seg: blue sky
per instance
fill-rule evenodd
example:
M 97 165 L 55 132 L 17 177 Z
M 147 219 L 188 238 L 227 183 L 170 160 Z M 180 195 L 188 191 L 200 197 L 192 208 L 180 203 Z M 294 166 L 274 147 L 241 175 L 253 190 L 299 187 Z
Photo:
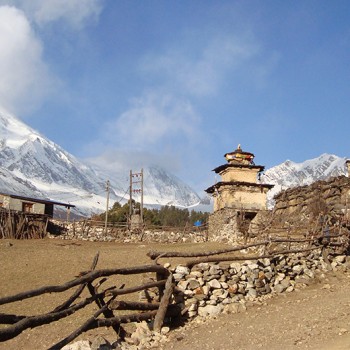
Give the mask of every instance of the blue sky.
M 350 158 L 349 139 L 350 77 L 350 1 L 224 1 L 163 1 L 75 0 L 0 0 L 0 104 L 28 124 L 79 158 L 89 160 L 116 170 L 138 169 L 149 164 L 158 164 L 177 175 L 199 192 L 214 182 L 213 168 L 225 162 L 223 155 L 241 143 L 243 150 L 255 153 L 255 162 L 270 168 L 288 159 L 299 162 L 327 153 Z

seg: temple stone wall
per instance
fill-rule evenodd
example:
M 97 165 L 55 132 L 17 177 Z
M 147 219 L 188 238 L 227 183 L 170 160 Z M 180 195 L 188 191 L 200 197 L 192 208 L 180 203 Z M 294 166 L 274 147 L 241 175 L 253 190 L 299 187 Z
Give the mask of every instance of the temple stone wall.
M 231 182 L 232 181 L 244 182 L 257 183 L 257 175 L 259 171 L 259 169 L 246 168 L 240 168 L 238 167 L 237 169 L 233 168 L 229 168 L 221 174 L 222 180 L 223 181 Z
M 237 218 L 238 214 L 236 209 L 225 208 L 214 212 L 214 213 L 209 216 L 208 227 L 208 240 L 212 241 L 227 242 L 231 242 L 236 241 L 239 237 L 243 238 L 243 233 L 239 231 Z
M 221 191 L 220 196 L 215 196 L 214 205 L 214 211 L 222 209 L 226 207 L 240 209 L 253 210 L 257 211 L 266 209 L 266 195 L 267 191 L 266 189 L 254 186 L 255 187 L 241 186 L 225 186 Z

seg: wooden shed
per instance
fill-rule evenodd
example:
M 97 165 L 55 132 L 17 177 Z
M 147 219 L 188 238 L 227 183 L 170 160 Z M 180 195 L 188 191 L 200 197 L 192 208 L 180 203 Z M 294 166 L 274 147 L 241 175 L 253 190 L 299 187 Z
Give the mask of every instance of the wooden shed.
M 52 218 L 54 211 L 54 206 L 62 206 L 66 208 L 68 214 L 71 208 L 76 206 L 71 204 L 54 201 L 21 196 L 13 194 L 0 193 L 0 207 L 7 209 L 25 213 L 38 214 L 45 215 Z

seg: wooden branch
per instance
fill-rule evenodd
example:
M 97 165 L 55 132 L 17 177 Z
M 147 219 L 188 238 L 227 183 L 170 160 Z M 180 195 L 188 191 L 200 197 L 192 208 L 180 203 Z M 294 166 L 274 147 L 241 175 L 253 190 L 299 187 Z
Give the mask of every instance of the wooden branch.
M 207 252 L 197 252 L 193 253 L 183 252 L 163 252 L 151 251 L 146 254 L 153 260 L 165 257 L 199 257 L 217 255 L 228 253 L 236 251 L 242 250 L 253 247 L 256 247 L 273 243 L 299 243 L 312 241 L 316 241 L 317 237 L 310 239 L 292 239 L 272 238 L 268 240 L 261 242 L 252 243 L 225 249 L 216 250 Z
M 110 302 L 114 299 L 115 299 L 117 295 L 113 296 L 107 304 L 105 302 L 101 294 L 99 297 L 97 293 L 96 295 L 96 288 L 93 287 L 91 283 L 87 284 L 90 293 L 93 297 L 97 296 L 95 301 L 102 311 L 104 317 L 109 318 L 114 317 L 113 311 L 111 310 L 107 307 Z M 127 333 L 120 325 L 113 325 L 112 327 L 116 333 L 117 334 L 119 334 L 122 339 L 124 339 Z
M 157 281 L 148 283 L 138 286 L 122 289 L 111 290 L 106 293 L 107 296 L 111 295 L 115 296 L 133 293 L 139 291 L 150 288 L 155 287 L 157 287 L 161 285 L 165 285 L 166 284 L 166 280 L 160 280 L 162 281 Z
M 70 335 L 58 343 L 49 348 L 48 350 L 59 350 L 73 340 L 82 333 L 95 328 L 104 327 L 111 327 L 114 325 L 124 323 L 137 322 L 149 320 L 155 318 L 156 311 L 150 311 L 146 313 L 137 314 L 133 314 L 125 316 L 109 318 L 107 319 L 98 319 L 95 317 L 93 317 L 88 320 L 80 327 L 74 332 Z
M 48 350 L 59 350 L 77 337 L 82 333 L 90 329 L 91 325 L 95 322 L 98 316 L 106 311 L 108 307 L 108 303 L 113 300 L 111 299 L 110 301 L 101 308 L 89 319 L 81 326 L 80 327 L 58 343 L 49 348 Z M 113 325 L 114 327 L 117 325 Z
M 206 252 L 197 252 L 193 253 L 183 252 L 166 252 L 148 251 L 147 256 L 156 261 L 161 258 L 168 257 L 200 257 L 216 255 L 224 254 L 236 251 L 243 250 L 248 248 L 261 246 L 263 245 L 267 245 L 271 243 L 301 243 L 312 242 L 319 244 L 321 239 L 326 237 L 322 235 L 319 235 L 312 238 L 298 239 L 271 238 L 265 241 L 261 242 L 252 243 L 234 247 L 226 249 L 222 249 Z M 344 236 L 343 234 L 337 234 L 335 235 L 331 235 L 326 238 L 334 238 Z
M 197 264 L 211 262 L 235 261 L 254 260 L 256 260 L 264 258 L 272 258 L 278 255 L 292 254 L 295 253 L 309 252 L 315 250 L 322 248 L 320 247 L 313 247 L 315 248 L 310 248 L 295 250 L 287 250 L 276 252 L 274 252 L 262 255 L 249 255 L 251 256 L 245 255 L 241 256 L 223 257 L 209 257 L 201 259 L 192 260 L 185 263 L 185 266 L 190 267 L 192 267 Z
M 56 307 L 52 312 L 57 312 L 62 310 L 68 307 L 79 297 L 86 286 L 87 285 L 86 283 L 80 285 L 70 298 L 69 298 L 62 304 Z M 92 264 L 90 268 L 90 271 L 93 271 L 95 268 L 98 262 L 99 257 L 99 253 L 98 251 L 94 258 Z
M 173 275 L 171 274 L 170 273 L 166 281 L 164 294 L 160 302 L 160 305 L 154 320 L 154 328 L 153 326 L 154 331 L 159 332 L 160 332 L 161 328 L 163 324 L 165 315 L 168 307 L 173 290 L 174 286 L 173 285 Z
M 212 251 L 210 252 L 198 252 L 194 253 L 182 252 L 163 252 L 151 251 L 147 253 L 147 257 L 148 256 L 153 260 L 161 256 L 162 257 L 198 257 L 205 256 L 216 255 L 237 251 L 251 247 L 259 246 L 262 245 L 266 244 L 266 242 L 262 242 L 260 243 L 256 243 L 248 244 L 243 246 L 239 246 L 231 248 Z
M 0 298 L 0 305 L 1 305 L 29 298 L 47 293 L 62 292 L 80 284 L 90 282 L 100 277 L 113 275 L 118 274 L 124 275 L 144 273 L 147 272 L 162 272 L 168 275 L 168 270 L 163 267 L 164 266 L 151 264 L 151 265 L 138 266 L 134 267 L 114 269 L 107 269 L 92 271 L 86 274 L 68 282 L 64 284 L 60 285 L 45 286 L 43 287 L 14 295 Z
M 27 316 L 22 315 L 6 314 L 0 313 L 0 324 L 14 324 L 27 317 Z
M 109 306 L 110 310 L 138 310 L 143 311 L 154 310 L 158 309 L 158 308 L 160 304 L 159 302 L 151 303 L 138 302 L 120 301 L 114 300 L 116 301 L 111 302 Z
M 105 319 L 97 319 L 97 317 L 103 310 L 99 310 L 93 317 L 89 319 L 80 327 L 70 335 L 58 343 L 49 348 L 48 350 L 59 350 L 73 340 L 82 333 L 95 328 L 104 327 L 110 327 L 116 324 L 120 325 L 126 323 L 137 322 L 149 320 L 154 318 L 157 312 L 156 310 L 151 311 L 147 312 L 127 315 Z M 168 311 L 166 313 L 166 317 L 173 317 L 181 315 L 181 310 L 178 305 L 169 305 Z
M 0 330 L 0 342 L 5 341 L 11 339 L 15 337 L 28 328 L 33 328 L 56 321 L 60 319 L 68 316 L 88 305 L 95 301 L 95 297 L 91 297 L 86 299 L 79 303 L 69 308 L 55 313 L 51 312 L 46 314 L 35 316 L 30 316 L 23 319 L 19 321 L 12 326 Z

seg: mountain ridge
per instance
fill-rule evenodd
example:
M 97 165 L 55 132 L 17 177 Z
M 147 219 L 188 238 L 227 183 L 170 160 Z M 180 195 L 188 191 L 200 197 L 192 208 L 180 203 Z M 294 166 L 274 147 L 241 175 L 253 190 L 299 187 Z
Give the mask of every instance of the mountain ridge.
M 325 180 L 331 177 L 343 175 L 348 175 L 346 164 L 345 165 L 346 158 L 340 157 L 333 154 L 323 153 L 318 157 L 298 163 L 288 160 L 278 165 L 268 169 L 261 177 L 261 181 L 264 183 L 268 183 L 276 185 L 268 193 L 268 207 L 272 208 L 274 203 L 273 198 L 276 194 L 285 189 L 298 186 L 309 185 L 314 182 L 320 180 Z

